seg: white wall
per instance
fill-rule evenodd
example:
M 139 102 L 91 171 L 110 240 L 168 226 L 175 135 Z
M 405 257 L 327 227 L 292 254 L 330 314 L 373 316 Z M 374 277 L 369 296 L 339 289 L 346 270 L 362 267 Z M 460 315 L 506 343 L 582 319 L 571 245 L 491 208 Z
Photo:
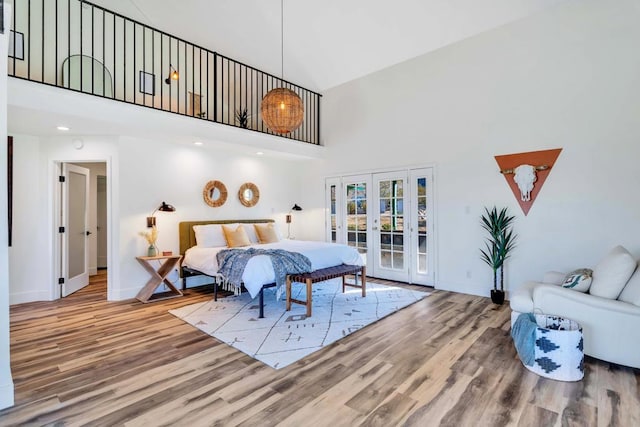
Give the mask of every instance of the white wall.
M 0 219 L 0 409 L 14 405 L 14 401 L 12 380 L 10 366 L 9 329 L 9 272 L 8 253 L 7 224 L 5 214 Z M 8 31 L 11 13 L 11 5 L 5 4 L 5 33 L 0 35 L 0 160 L 1 170 L 6 171 L 7 159 L 7 98 L 6 94 L 7 80 L 7 63 Z M 0 176 L 0 212 L 7 213 L 7 174 L 3 172 Z
M 14 193 L 26 195 L 14 201 L 14 216 L 21 219 L 14 224 L 14 245 L 10 254 L 11 265 L 20 265 L 25 258 L 33 257 L 33 246 L 43 248 L 41 269 L 12 269 L 11 291 L 11 303 L 53 299 L 57 296 L 53 282 L 57 272 L 53 254 L 55 238 L 52 207 L 55 196 L 55 162 L 107 161 L 108 191 L 111 195 L 114 220 L 109 231 L 111 238 L 109 281 L 109 299 L 133 298 L 148 279 L 148 275 L 136 261 L 135 256 L 146 254 L 147 243 L 138 233 L 146 230 L 146 217 L 164 201 L 177 207 L 174 213 L 156 212 L 159 234 L 158 245 L 161 250 L 179 251 L 178 222 L 189 220 L 239 218 L 274 218 L 284 230 L 286 213 L 301 193 L 301 182 L 290 178 L 299 175 L 305 166 L 301 163 L 264 156 L 246 155 L 223 149 L 207 148 L 123 136 L 111 137 L 81 136 L 85 146 L 78 151 L 72 143 L 78 136 L 47 138 L 18 135 L 14 137 L 16 169 L 23 171 L 14 179 Z M 210 208 L 202 198 L 202 189 L 208 180 L 221 180 L 228 188 L 228 200 L 221 208 Z M 259 203 L 253 209 L 242 206 L 237 197 L 238 188 L 245 182 L 254 182 L 258 187 L 261 195 Z
M 519 236 L 517 247 L 508 263 L 505 278 L 507 290 L 514 290 L 526 280 L 540 278 L 547 269 L 564 271 L 581 267 L 593 267 L 613 245 L 622 244 L 640 258 L 640 204 L 636 189 L 640 176 L 637 164 L 640 154 L 640 49 L 640 10 L 634 1 L 603 2 L 594 0 L 574 3 L 480 35 L 330 90 L 323 97 L 323 135 L 327 150 L 326 161 L 317 161 L 303 201 L 305 222 L 314 226 L 305 237 L 323 239 L 323 176 L 427 163 L 436 164 L 437 288 L 488 296 L 492 281 L 491 271 L 478 256 L 484 238 L 478 220 L 485 206 L 506 206 L 516 215 L 515 230 Z M 527 217 L 523 215 L 494 159 L 494 155 L 558 148 L 564 148 Z

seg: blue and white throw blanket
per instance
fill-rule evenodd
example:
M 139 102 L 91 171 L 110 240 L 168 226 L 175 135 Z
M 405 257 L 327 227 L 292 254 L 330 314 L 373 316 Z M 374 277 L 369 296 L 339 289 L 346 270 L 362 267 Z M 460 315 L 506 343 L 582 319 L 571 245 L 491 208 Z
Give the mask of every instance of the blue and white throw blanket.
M 518 317 L 513 326 L 511 332 L 515 347 L 519 357 L 523 363 L 528 366 L 533 366 L 535 359 L 535 345 L 537 324 L 536 319 L 533 313 L 521 313 Z
M 262 249 L 251 248 L 247 249 L 229 249 L 223 250 L 217 253 L 218 273 L 222 274 L 228 283 L 234 286 L 236 290 L 240 289 L 242 282 L 242 277 L 246 266 L 249 260 L 255 256 L 266 255 L 270 257 L 275 274 L 276 284 L 276 297 L 279 299 L 283 291 L 287 274 L 292 274 L 307 273 L 312 271 L 311 261 L 305 256 L 296 252 L 291 252 L 280 249 Z

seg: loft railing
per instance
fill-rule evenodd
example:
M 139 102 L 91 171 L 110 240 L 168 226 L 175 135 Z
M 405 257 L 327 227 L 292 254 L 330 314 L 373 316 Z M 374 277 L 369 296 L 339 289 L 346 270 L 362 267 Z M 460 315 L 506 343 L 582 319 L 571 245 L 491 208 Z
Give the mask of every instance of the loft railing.
M 158 30 L 86 1 L 76 0 L 15 0 L 9 44 L 8 75 L 14 77 L 129 103 L 218 123 L 276 135 L 318 145 L 320 140 L 320 94 L 314 92 L 205 48 Z M 304 118 L 301 126 L 291 133 L 282 135 L 272 132 L 260 118 L 260 104 L 263 98 L 272 88 L 283 87 L 293 90 L 300 96 L 304 106 Z M 178 72 L 177 80 L 170 78 L 173 70 Z

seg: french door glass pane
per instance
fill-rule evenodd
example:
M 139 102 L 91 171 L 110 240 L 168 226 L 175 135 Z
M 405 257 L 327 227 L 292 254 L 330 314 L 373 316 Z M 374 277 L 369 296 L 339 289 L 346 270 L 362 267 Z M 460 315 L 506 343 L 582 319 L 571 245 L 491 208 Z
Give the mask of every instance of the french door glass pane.
M 367 224 L 367 218 L 366 183 L 355 183 L 346 185 L 346 201 L 347 213 L 346 217 L 347 223 L 347 245 L 354 246 L 364 252 L 367 248 L 366 236 Z
M 330 212 L 331 222 L 331 242 L 335 243 L 337 238 L 337 206 L 336 191 L 337 185 L 330 185 Z
M 417 268 L 418 273 L 427 274 L 427 219 L 426 215 L 427 211 L 427 193 L 426 188 L 427 182 L 426 178 L 422 177 L 416 179 L 417 189 L 417 210 L 416 214 L 418 219 L 418 236 L 417 259 L 418 263 Z
M 404 253 L 403 255 L 404 234 L 403 203 L 404 205 L 403 190 L 403 180 L 398 180 L 393 179 L 379 181 L 379 196 L 380 204 L 379 209 L 380 231 L 380 265 L 385 268 L 396 269 L 404 269 Z
M 86 183 L 85 175 L 73 172 L 69 172 L 68 176 L 69 180 L 68 189 L 69 196 L 68 201 L 69 228 L 68 233 L 69 238 L 68 261 L 68 277 L 72 278 L 82 274 L 85 270 L 85 243 L 86 245 L 85 231 L 86 227 L 85 222 L 86 215 L 85 211 L 86 201 Z

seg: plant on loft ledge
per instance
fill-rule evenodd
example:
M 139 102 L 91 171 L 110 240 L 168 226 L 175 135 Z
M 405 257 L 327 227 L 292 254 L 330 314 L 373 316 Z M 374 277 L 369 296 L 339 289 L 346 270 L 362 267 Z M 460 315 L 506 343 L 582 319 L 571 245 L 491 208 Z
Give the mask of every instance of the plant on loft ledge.
M 247 108 L 242 108 L 244 109 L 239 109 L 235 111 L 235 119 L 239 126 L 243 128 L 248 128 L 248 121 L 249 117 Z
M 504 300 L 504 263 L 510 256 L 512 251 L 515 247 L 515 242 L 517 235 L 513 233 L 512 224 L 515 218 L 507 214 L 507 208 L 503 208 L 498 212 L 497 208 L 494 206 L 491 211 L 485 207 L 485 213 L 481 217 L 481 222 L 482 228 L 488 232 L 489 236 L 485 242 L 486 250 L 480 248 L 481 254 L 481 259 L 493 269 L 493 288 L 491 291 L 491 299 L 496 304 L 503 304 Z M 498 270 L 500 273 L 498 283 Z

